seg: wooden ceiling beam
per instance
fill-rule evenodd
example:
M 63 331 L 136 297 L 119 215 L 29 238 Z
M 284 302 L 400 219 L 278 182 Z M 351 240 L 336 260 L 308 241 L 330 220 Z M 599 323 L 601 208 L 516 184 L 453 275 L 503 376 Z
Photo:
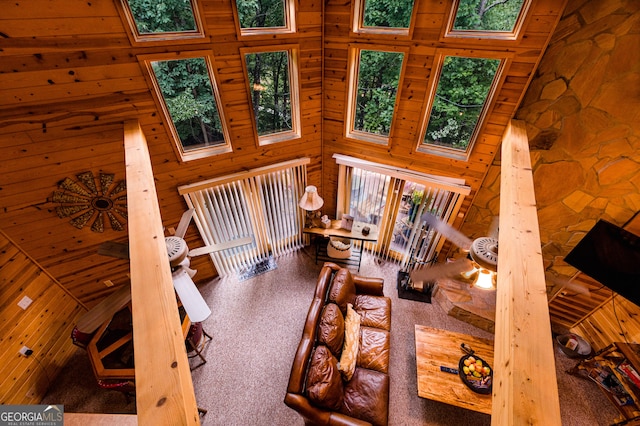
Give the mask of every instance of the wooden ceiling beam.
M 502 142 L 500 206 L 499 260 L 496 304 L 492 425 L 560 425 L 561 421 L 553 347 L 536 205 L 528 141 L 525 125 L 522 121 L 512 120 L 507 127 Z
M 159 206 L 147 143 L 138 120 L 124 122 L 124 141 L 127 189 L 132 310 L 134 341 L 137 416 L 140 424 L 189 425 L 199 425 L 199 418 L 192 381 L 169 264 Z

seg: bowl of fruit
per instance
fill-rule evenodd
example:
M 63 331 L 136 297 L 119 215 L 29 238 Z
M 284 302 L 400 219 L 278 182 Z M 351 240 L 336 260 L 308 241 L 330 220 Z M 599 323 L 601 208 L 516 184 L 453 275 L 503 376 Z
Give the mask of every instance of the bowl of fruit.
M 477 356 L 473 350 L 463 343 L 461 346 L 463 350 L 466 354 L 460 359 L 458 371 L 462 381 L 474 392 L 485 395 L 491 394 L 492 388 L 492 369 L 484 360 Z

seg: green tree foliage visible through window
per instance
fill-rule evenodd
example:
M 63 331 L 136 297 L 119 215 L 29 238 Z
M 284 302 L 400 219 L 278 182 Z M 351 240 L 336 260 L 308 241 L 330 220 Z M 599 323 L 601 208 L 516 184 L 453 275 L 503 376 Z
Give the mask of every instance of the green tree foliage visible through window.
M 286 25 L 285 20 L 285 14 L 284 10 L 285 0 L 236 0 L 240 25 L 241 28 L 264 28 L 283 27 Z
M 363 22 L 365 27 L 409 28 L 414 2 L 414 0 L 365 0 L 364 13 L 364 17 Z
M 354 121 L 353 126 L 354 130 L 387 136 L 389 135 L 394 109 L 403 58 L 403 53 L 362 50 L 360 54 Z
M 172 32 L 184 32 L 197 30 L 190 0 L 128 0 L 129 7 L 134 18 L 139 34 L 148 34 Z
M 496 59 L 472 58 L 447 56 L 445 59 L 430 115 L 428 127 L 424 139 L 424 143 L 465 150 L 468 146 L 494 80 L 500 61 Z
M 245 55 L 247 69 L 252 98 L 253 109 L 259 137 L 260 136 L 292 130 L 291 92 L 289 70 L 289 55 L 287 51 L 276 51 L 272 52 L 254 53 Z
M 508 32 L 513 31 L 516 22 L 521 10 L 524 0 L 460 0 L 460 2 L 454 24 L 454 30 L 504 31 Z
M 187 59 L 159 61 L 152 62 L 152 67 L 159 86 L 175 127 L 185 151 L 203 147 L 225 144 L 223 130 L 210 79 L 205 59 L 200 57 Z

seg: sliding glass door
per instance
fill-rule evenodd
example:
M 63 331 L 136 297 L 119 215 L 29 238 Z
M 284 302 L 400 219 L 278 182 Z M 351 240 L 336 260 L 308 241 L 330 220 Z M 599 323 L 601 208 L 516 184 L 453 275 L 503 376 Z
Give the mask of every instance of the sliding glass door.
M 430 229 L 421 218 L 426 211 L 448 222 L 452 221 L 469 189 L 459 180 L 444 178 L 407 171 L 344 156 L 335 155 L 340 168 L 338 187 L 338 201 L 337 218 L 346 213 L 353 216 L 354 220 L 372 224 L 378 226 L 380 236 L 378 242 L 365 244 L 365 248 L 380 257 L 398 262 L 405 268 L 412 268 L 416 265 L 434 262 L 444 241 L 440 234 Z

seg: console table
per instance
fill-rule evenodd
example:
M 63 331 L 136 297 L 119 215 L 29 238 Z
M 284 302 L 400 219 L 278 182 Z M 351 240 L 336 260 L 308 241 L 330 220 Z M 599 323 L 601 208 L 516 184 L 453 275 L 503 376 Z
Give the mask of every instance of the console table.
M 320 237 L 316 242 L 316 264 L 318 260 L 325 261 L 329 261 L 338 264 L 357 266 L 359 273 L 362 256 L 362 242 L 377 242 L 379 233 L 377 226 L 361 222 L 354 222 L 351 231 L 340 228 L 341 220 L 332 220 L 329 228 L 316 227 L 304 228 L 302 232 Z M 327 241 L 331 237 L 338 237 L 347 238 L 361 242 L 357 248 L 353 243 L 351 257 L 344 259 L 335 258 L 328 256 L 326 247 Z M 366 226 L 370 228 L 369 234 L 364 235 L 361 230 Z

